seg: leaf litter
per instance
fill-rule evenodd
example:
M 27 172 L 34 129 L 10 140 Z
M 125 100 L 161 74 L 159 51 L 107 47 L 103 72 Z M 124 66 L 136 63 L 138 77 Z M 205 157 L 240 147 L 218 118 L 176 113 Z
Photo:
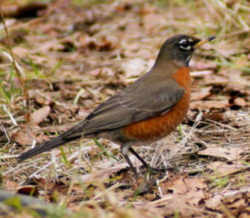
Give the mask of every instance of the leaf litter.
M 163 1 L 150 2 L 127 0 L 77 4 L 70 0 L 48 3 L 35 17 L 27 19 L 20 18 L 5 18 L 9 33 L 9 40 L 3 33 L 0 40 L 1 49 L 6 50 L 5 45 L 9 41 L 18 62 L 25 71 L 29 102 L 29 121 L 27 121 L 27 111 L 22 103 L 24 99 L 19 90 L 12 89 L 17 85 L 12 67 L 8 60 L 1 56 L 0 63 L 2 85 L 0 100 L 7 108 L 0 113 L 1 124 L 11 138 L 11 143 L 3 130 L 0 136 L 1 185 L 4 189 L 28 194 L 32 193 L 47 201 L 65 205 L 75 212 L 83 211 L 96 217 L 104 216 L 164 217 L 246 217 L 249 212 L 249 162 L 250 158 L 249 67 L 249 24 L 250 16 L 246 11 L 250 6 L 247 2 L 228 1 L 220 5 L 212 1 L 197 1 L 192 3 L 175 1 L 167 3 Z M 144 176 L 136 180 L 128 169 L 119 152 L 119 146 L 101 138 L 102 150 L 91 140 L 84 139 L 21 164 L 12 163 L 11 157 L 52 136 L 64 131 L 78 121 L 85 118 L 93 108 L 144 73 L 151 67 L 161 45 L 166 38 L 177 33 L 186 33 L 206 37 L 215 34 L 218 40 L 206 46 L 196 53 L 191 63 L 193 80 L 191 108 L 185 121 L 173 134 L 151 146 L 143 146 L 139 148 L 140 154 L 154 167 L 173 167 L 174 171 L 152 175 L 146 184 Z M 233 10 L 240 14 L 238 17 L 229 13 Z M 26 1 L 20 8 L 30 7 Z M 140 166 L 136 159 L 132 159 L 136 166 Z M 141 169 L 142 175 L 145 169 Z

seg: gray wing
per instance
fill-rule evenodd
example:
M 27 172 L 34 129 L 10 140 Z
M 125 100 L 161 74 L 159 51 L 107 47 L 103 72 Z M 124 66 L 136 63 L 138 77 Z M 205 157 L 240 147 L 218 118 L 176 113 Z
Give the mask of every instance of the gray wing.
M 84 125 L 83 131 L 85 135 L 93 134 L 114 129 L 120 128 L 128 125 L 131 123 L 140 121 L 165 113 L 173 107 L 182 97 L 185 91 L 182 87 L 180 87 L 174 80 L 170 79 L 167 81 L 158 81 L 157 87 L 151 87 L 150 80 L 149 82 L 145 81 L 141 82 L 140 80 L 125 89 L 116 95 L 110 98 L 106 101 L 98 106 L 83 122 L 82 125 Z

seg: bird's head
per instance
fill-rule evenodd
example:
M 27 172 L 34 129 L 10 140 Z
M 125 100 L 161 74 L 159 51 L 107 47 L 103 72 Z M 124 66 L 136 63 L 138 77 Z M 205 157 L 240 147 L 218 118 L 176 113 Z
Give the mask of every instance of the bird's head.
M 209 37 L 208 39 L 202 40 L 198 38 L 192 36 L 186 35 L 180 34 L 182 35 L 176 35 L 166 40 L 162 47 L 161 48 L 158 57 L 158 59 L 163 59 L 160 61 L 169 60 L 173 60 L 185 66 L 188 66 L 193 53 L 195 49 L 208 42 L 213 40 L 216 37 Z

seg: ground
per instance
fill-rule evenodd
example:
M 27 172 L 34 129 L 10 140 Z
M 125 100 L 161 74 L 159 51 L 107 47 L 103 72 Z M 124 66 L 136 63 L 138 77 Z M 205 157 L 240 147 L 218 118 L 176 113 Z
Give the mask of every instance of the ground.
M 5 0 L 0 2 L 2 21 L 0 28 L 0 122 L 0 200 L 2 189 L 12 193 L 30 195 L 48 203 L 47 216 L 108 217 L 248 217 L 250 212 L 249 204 L 250 194 L 250 63 L 250 5 L 248 1 L 216 1 L 212 0 L 200 1 L 175 0 L 171 1 L 93 0 L 89 1 L 79 0 L 34 1 L 24 0 L 20 1 Z M 215 35 L 217 39 L 204 46 L 196 52 L 191 62 L 193 83 L 191 107 L 186 118 L 173 134 L 151 145 L 145 145 L 135 148 L 154 168 L 171 167 L 170 171 L 153 174 L 147 173 L 136 159 L 131 159 L 141 173 L 137 180 L 121 156 L 118 145 L 107 140 L 99 139 L 84 139 L 18 164 L 15 157 L 32 146 L 62 132 L 85 117 L 100 103 L 119 90 L 131 83 L 150 69 L 162 44 L 167 37 L 180 33 L 188 34 L 203 38 Z M 23 206 L 12 197 L 0 205 L 0 215 L 12 217 L 34 216 L 33 205 Z

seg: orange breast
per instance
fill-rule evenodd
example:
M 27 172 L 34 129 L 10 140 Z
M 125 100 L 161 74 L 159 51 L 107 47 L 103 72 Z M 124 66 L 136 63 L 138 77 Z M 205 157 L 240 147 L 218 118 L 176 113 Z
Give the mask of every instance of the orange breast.
M 124 135 L 128 138 L 132 140 L 154 140 L 163 137 L 167 135 L 171 132 L 181 123 L 187 112 L 189 107 L 190 97 L 191 80 L 189 72 L 189 68 L 183 67 L 176 73 L 172 75 L 173 79 L 175 79 L 177 83 L 185 89 L 185 93 L 179 102 L 170 109 L 166 114 L 145 120 L 132 124 L 126 127 L 122 130 Z

